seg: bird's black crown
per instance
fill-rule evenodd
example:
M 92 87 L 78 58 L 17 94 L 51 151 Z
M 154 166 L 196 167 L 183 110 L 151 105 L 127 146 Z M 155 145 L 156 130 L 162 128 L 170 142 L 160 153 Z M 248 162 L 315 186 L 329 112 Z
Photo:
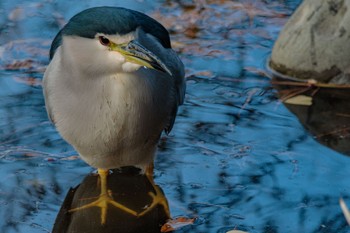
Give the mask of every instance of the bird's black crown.
M 109 35 L 117 34 L 122 35 L 135 31 L 137 27 L 141 27 L 145 32 L 150 34 L 159 39 L 159 42 L 166 48 L 171 48 L 169 33 L 162 25 L 152 18 L 140 12 L 120 7 L 93 7 L 85 10 L 73 16 L 70 20 L 61 30 L 56 36 L 51 46 L 50 53 L 50 58 L 51 60 L 56 50 L 62 43 L 62 36 L 68 35 L 69 36 L 78 36 L 88 38 L 94 38 L 98 32 Z

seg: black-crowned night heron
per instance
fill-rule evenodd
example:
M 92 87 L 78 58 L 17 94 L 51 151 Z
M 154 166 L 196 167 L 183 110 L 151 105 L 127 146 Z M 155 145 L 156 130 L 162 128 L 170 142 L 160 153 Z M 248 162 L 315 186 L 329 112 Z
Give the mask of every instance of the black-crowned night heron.
M 53 41 L 50 52 L 50 62 L 45 73 L 43 82 L 46 107 L 49 117 L 65 140 L 74 146 L 84 161 L 90 165 L 97 168 L 101 179 L 101 194 L 99 198 L 90 204 L 76 209 L 83 209 L 98 205 L 102 210 L 102 222 L 104 224 L 108 203 L 137 216 L 141 215 L 113 200 L 106 186 L 109 169 L 127 166 L 136 166 L 145 171 L 152 166 L 158 140 L 163 130 L 167 133 L 172 129 L 178 108 L 184 101 L 185 85 L 183 64 L 171 47 L 169 35 L 166 29 L 155 20 L 142 13 L 124 8 L 112 7 L 97 7 L 85 10 L 77 14 L 62 28 Z

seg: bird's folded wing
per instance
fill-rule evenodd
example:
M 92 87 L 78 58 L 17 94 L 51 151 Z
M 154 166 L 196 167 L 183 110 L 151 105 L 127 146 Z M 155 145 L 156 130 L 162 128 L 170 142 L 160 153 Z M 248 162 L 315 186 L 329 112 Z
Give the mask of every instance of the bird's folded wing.
M 171 71 L 176 89 L 177 96 L 176 97 L 178 105 L 183 104 L 184 100 L 185 92 L 186 88 L 184 75 L 185 76 L 184 66 L 180 59 L 174 50 L 170 48 L 164 48 L 157 38 L 152 35 L 147 33 L 140 27 L 136 31 L 136 40 L 146 48 L 156 55 L 167 67 Z

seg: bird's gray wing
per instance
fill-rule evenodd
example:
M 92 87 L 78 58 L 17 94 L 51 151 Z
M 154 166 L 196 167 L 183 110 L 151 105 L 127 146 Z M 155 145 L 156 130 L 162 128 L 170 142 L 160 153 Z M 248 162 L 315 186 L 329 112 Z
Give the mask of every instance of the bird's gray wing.
M 173 105 L 172 108 L 171 112 L 169 116 L 168 124 L 166 126 L 164 130 L 165 130 L 166 134 L 169 134 L 174 124 L 175 120 L 177 114 L 178 106 L 183 104 L 184 102 L 186 86 L 185 84 L 185 80 L 184 76 L 185 76 L 184 66 L 180 59 L 177 55 L 176 52 L 171 49 L 167 49 L 167 57 L 165 63 L 165 64 L 173 74 L 172 79 L 173 77 L 175 87 L 176 95 L 175 97 L 176 101 Z
M 146 48 L 156 55 L 167 67 L 171 72 L 175 90 L 173 98 L 175 99 L 169 117 L 168 123 L 165 127 L 165 132 L 168 134 L 171 130 L 173 126 L 176 117 L 178 106 L 183 104 L 186 90 L 185 77 L 184 65 L 180 59 L 177 55 L 175 51 L 170 48 L 164 48 L 157 38 L 151 34 L 146 33 L 140 26 L 136 31 L 136 40 Z

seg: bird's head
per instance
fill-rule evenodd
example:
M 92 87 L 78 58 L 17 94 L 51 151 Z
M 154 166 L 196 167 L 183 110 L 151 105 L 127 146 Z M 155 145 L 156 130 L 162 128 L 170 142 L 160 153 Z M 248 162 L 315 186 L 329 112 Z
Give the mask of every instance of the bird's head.
M 117 7 L 98 7 L 88 9 L 74 16 L 57 35 L 54 40 L 51 47 L 50 54 L 51 60 L 55 55 L 59 47 L 61 60 L 68 67 L 73 67 L 81 72 L 87 73 L 91 75 L 110 74 L 121 72 L 132 72 L 137 70 L 142 67 L 156 70 L 173 75 L 163 60 L 161 49 L 171 48 L 170 43 L 169 35 L 167 31 L 163 26 L 153 19 L 139 12 Z

